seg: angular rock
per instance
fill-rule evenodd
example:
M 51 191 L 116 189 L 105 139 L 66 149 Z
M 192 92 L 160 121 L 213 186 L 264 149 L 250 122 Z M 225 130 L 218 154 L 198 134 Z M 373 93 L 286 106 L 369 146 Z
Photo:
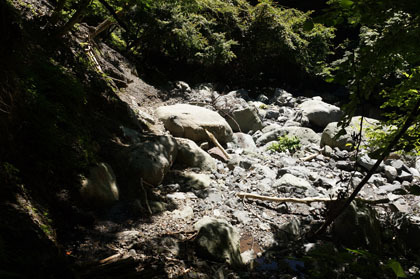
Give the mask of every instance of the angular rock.
M 178 209 L 173 211 L 172 214 L 172 218 L 177 219 L 182 219 L 186 220 L 191 219 L 194 215 L 193 209 L 189 206 L 185 206 L 182 210 L 178 210 Z
M 254 106 L 250 105 L 243 99 L 238 95 L 238 91 L 233 91 L 225 95 L 218 97 L 214 105 L 219 111 L 223 112 L 226 116 L 227 121 L 232 129 L 236 132 L 242 131 L 243 132 L 247 132 L 251 130 L 260 130 L 262 127 L 262 123 L 258 115 L 258 111 Z
M 193 225 L 198 232 L 195 242 L 197 243 L 198 249 L 198 253 L 205 257 L 210 257 L 218 261 L 227 262 L 234 267 L 241 267 L 243 264 L 240 252 L 239 242 L 240 238 L 238 231 L 232 226 L 224 220 L 213 218 L 206 216 Z
M 210 156 L 214 158 L 223 162 L 228 162 L 229 160 L 223 152 L 217 147 L 213 147 L 207 151 Z
M 413 168 L 409 168 L 410 173 L 414 176 L 412 177 L 415 177 L 420 178 L 420 173 L 417 169 Z
M 153 137 L 144 138 L 142 142 L 133 145 L 127 149 L 124 153 L 121 164 L 125 165 L 126 176 L 128 176 L 130 186 L 137 190 L 141 179 L 150 184 L 156 186 L 160 184 L 172 165 L 177 155 L 178 147 L 175 139 L 170 136 L 155 136 Z
M 384 168 L 384 173 L 386 177 L 388 180 L 388 181 L 392 182 L 393 181 L 397 178 L 398 174 L 397 170 L 394 167 L 386 165 Z
M 348 161 L 337 161 L 336 163 L 336 167 L 339 169 L 347 171 L 352 171 L 353 169 L 353 163 Z
M 278 105 L 282 105 L 291 106 L 295 103 L 295 101 L 292 94 L 280 88 L 276 88 L 275 91 L 274 95 L 271 101 L 272 102 Z
M 216 163 L 214 159 L 206 152 L 199 147 L 194 141 L 188 139 L 182 138 L 175 138 L 178 146 L 178 153 L 176 158 L 175 163 L 181 165 L 188 167 L 196 167 L 202 170 L 216 170 Z
M 251 135 L 246 134 L 242 133 L 234 133 L 233 137 L 233 141 L 237 147 L 241 148 L 244 150 L 251 152 L 255 152 L 257 151 L 257 147 Z
M 328 124 L 325 128 L 322 134 L 321 139 L 321 147 L 328 145 L 332 147 L 337 147 L 343 150 L 347 150 L 351 151 L 353 147 L 351 147 L 355 144 L 351 134 L 358 134 L 360 129 L 360 115 L 352 118 L 349 126 L 345 128 L 346 134 L 336 138 L 335 137 L 342 128 L 337 126 L 338 122 L 333 122 Z M 371 128 L 379 124 L 379 121 L 369 118 L 364 118 L 362 133 L 362 141 L 366 143 L 366 128 L 370 127 Z
M 241 131 L 246 133 L 246 132 L 259 130 L 263 128 L 263 125 L 258 115 L 257 108 L 249 106 L 248 107 L 241 109 L 234 110 L 231 114 L 232 118 L 227 117 L 227 121 L 231 127 L 233 131 L 237 132 Z
M 306 117 L 312 125 L 316 126 L 323 129 L 331 122 L 338 122 L 341 118 L 343 114 L 339 108 L 333 105 L 324 102 L 319 100 L 307 100 L 298 106 L 302 111 L 303 117 Z
M 401 172 L 398 177 L 399 180 L 402 181 L 406 181 L 411 182 L 413 179 L 413 175 L 410 173 L 405 171 L 401 171 Z
M 240 222 L 244 224 L 246 224 L 250 222 L 251 220 L 247 211 L 240 210 L 236 210 L 233 212 L 233 216 Z
M 420 172 L 420 157 L 418 157 L 416 158 L 415 167 L 417 170 L 418 171 Z
M 278 110 L 270 109 L 266 111 L 265 118 L 268 119 L 276 120 L 279 116 L 280 114 Z
M 367 170 L 369 170 L 373 168 L 376 163 L 376 160 L 372 159 L 366 154 L 363 155 L 357 158 L 357 164 L 361 166 Z M 378 167 L 376 171 L 380 171 L 384 169 L 384 165 L 382 162 Z
M 81 196 L 88 202 L 96 206 L 104 206 L 109 205 L 119 200 L 119 190 L 116 182 L 116 178 L 111 166 L 105 163 L 99 163 L 98 165 L 90 169 L 89 176 L 82 181 Z
M 279 233 L 278 237 L 280 246 L 281 245 L 287 245 L 288 242 L 296 240 L 301 235 L 302 225 L 299 219 L 295 218 L 293 218 L 287 223 L 283 225 L 279 228 Z
M 225 143 L 231 141 L 233 132 L 226 120 L 216 112 L 210 110 L 202 107 L 185 104 L 179 104 L 175 105 L 159 107 L 156 111 L 158 118 L 163 122 L 166 129 L 171 132 L 173 136 L 187 138 L 197 142 L 207 141 L 208 137 L 204 129 L 206 129 L 214 134 L 214 135 L 220 143 Z
M 395 168 L 399 173 L 404 167 L 405 166 L 403 161 L 401 160 L 391 160 L 390 165 Z

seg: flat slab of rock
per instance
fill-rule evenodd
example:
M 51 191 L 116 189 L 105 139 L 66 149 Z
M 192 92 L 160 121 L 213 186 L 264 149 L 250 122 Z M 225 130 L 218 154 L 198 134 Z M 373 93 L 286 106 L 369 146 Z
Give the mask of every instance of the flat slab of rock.
M 263 145 L 271 141 L 277 141 L 278 137 L 286 135 L 291 136 L 295 136 L 299 139 L 301 144 L 304 145 L 316 144 L 317 146 L 320 142 L 320 136 L 313 131 L 313 130 L 309 128 L 299 127 L 278 127 L 280 128 L 275 128 L 259 137 L 256 141 L 257 146 Z
M 166 129 L 173 135 L 177 137 L 181 137 L 190 139 L 196 142 L 201 142 L 209 140 L 205 130 L 206 129 L 214 134 L 214 135 L 220 143 L 226 143 L 232 140 L 233 133 L 231 128 L 224 118 L 216 112 L 202 107 L 185 104 L 177 104 L 175 105 L 159 107 L 156 111 L 158 118 L 163 122 Z

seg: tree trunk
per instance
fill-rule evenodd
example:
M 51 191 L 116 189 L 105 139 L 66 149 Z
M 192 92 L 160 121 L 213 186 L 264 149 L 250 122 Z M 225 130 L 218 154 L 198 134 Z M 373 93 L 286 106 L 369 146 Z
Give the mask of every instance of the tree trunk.
M 50 19 L 50 24 L 54 26 L 58 21 L 60 17 L 62 11 L 67 0 L 58 0 L 57 6 L 56 6 L 52 15 Z
M 90 38 L 93 39 L 101 33 L 106 30 L 115 23 L 113 22 L 111 18 L 108 18 L 106 19 L 98 25 L 92 33 L 90 33 Z M 122 14 L 122 10 L 116 12 L 114 17 L 119 15 Z
M 61 37 L 62 36 L 72 29 L 75 24 L 79 22 L 82 18 L 83 14 L 84 13 L 91 2 L 93 0 L 81 0 L 81 2 L 78 9 L 65 25 L 58 30 L 57 35 L 57 36 Z

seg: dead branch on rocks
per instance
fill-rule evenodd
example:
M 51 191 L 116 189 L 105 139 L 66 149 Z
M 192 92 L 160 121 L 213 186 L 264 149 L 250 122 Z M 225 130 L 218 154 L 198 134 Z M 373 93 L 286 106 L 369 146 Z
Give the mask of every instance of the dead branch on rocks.
M 228 153 L 226 151 L 218 141 L 214 135 L 206 129 L 204 129 L 206 133 L 215 146 L 217 146 L 226 157 L 228 159 L 230 159 L 230 157 Z
M 318 153 L 314 153 L 316 154 L 311 154 L 303 158 L 301 158 L 301 161 L 306 162 L 304 161 L 309 161 L 315 158 L 320 154 Z
M 315 202 L 324 202 L 322 203 L 338 201 L 336 200 L 338 199 L 322 198 L 284 198 L 276 197 L 264 196 L 256 194 L 244 193 L 242 192 L 237 194 L 238 197 L 243 198 L 253 199 L 266 201 L 277 202 L 279 203 L 284 202 L 298 203 L 309 204 Z M 377 200 L 369 200 L 358 198 L 357 199 L 357 200 L 370 204 L 375 205 L 373 204 L 377 204 L 386 203 L 390 200 L 386 198 Z

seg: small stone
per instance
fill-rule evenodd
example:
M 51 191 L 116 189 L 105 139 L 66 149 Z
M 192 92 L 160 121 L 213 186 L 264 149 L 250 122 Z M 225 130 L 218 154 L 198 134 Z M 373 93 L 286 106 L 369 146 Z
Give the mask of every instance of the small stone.
M 353 163 L 346 161 L 337 161 L 336 164 L 336 168 L 347 171 L 352 171 L 353 169 Z
M 193 226 L 198 232 L 197 236 L 195 240 L 198 249 L 198 253 L 204 256 L 210 256 L 221 261 L 226 261 L 234 267 L 239 267 L 243 265 L 242 258 L 240 254 L 239 243 L 240 237 L 237 229 L 232 226 L 224 220 L 212 218 L 206 215 Z
M 250 223 L 251 219 L 246 211 L 237 210 L 233 212 L 233 216 L 240 222 L 244 224 Z
M 274 182 L 276 183 L 272 186 L 276 188 L 283 186 L 294 188 L 299 188 L 308 189 L 312 188 L 311 184 L 307 181 L 305 179 L 299 178 L 293 175 L 289 174 L 284 174 L 278 181 Z
M 252 262 L 256 257 L 256 256 L 253 250 L 248 250 L 241 253 L 242 260 L 244 264 L 248 264 Z
M 207 151 L 210 156 L 223 162 L 227 162 L 229 160 L 223 152 L 217 147 L 213 147 Z
M 264 103 L 265 104 L 267 104 L 269 102 L 269 98 L 265 95 L 264 94 L 260 94 L 259 96 L 258 94 L 257 101 Z
M 386 165 L 384 168 L 384 172 L 387 179 L 391 182 L 395 180 L 397 178 L 398 174 L 397 169 L 395 167 Z
M 415 168 L 409 168 L 410 173 L 414 176 L 412 177 L 415 177 L 420 178 L 420 172 Z
M 200 148 L 206 151 L 209 150 L 210 146 L 211 145 L 207 142 L 204 142 L 200 144 Z
M 336 157 L 334 150 L 330 147 L 331 146 L 325 145 L 322 150 L 322 154 L 325 156 L 333 158 L 337 158 Z
M 177 199 L 182 200 L 186 199 L 186 197 L 185 193 L 181 192 L 174 192 L 176 193 L 171 193 L 166 195 L 167 198 L 172 199 Z
M 172 213 L 172 217 L 175 219 L 185 219 L 183 220 L 191 219 L 194 215 L 193 210 L 190 206 L 186 206 L 181 210 L 174 210 Z
M 391 166 L 395 168 L 397 171 L 401 171 L 404 166 L 404 164 L 402 160 L 392 160 L 391 162 Z
M 270 109 L 266 111 L 265 119 L 266 118 L 267 119 L 271 119 L 276 120 L 278 118 L 280 114 L 278 110 L 276 110 Z
M 410 213 L 410 208 L 408 204 L 402 199 L 399 199 L 390 204 L 391 205 L 391 209 L 395 212 L 406 213 Z
M 399 180 L 403 181 L 407 181 L 411 182 L 413 180 L 413 176 L 412 174 L 405 171 L 401 171 L 401 173 L 398 177 Z
M 259 224 L 259 228 L 265 231 L 269 231 L 270 230 L 270 226 L 268 224 L 261 222 Z

